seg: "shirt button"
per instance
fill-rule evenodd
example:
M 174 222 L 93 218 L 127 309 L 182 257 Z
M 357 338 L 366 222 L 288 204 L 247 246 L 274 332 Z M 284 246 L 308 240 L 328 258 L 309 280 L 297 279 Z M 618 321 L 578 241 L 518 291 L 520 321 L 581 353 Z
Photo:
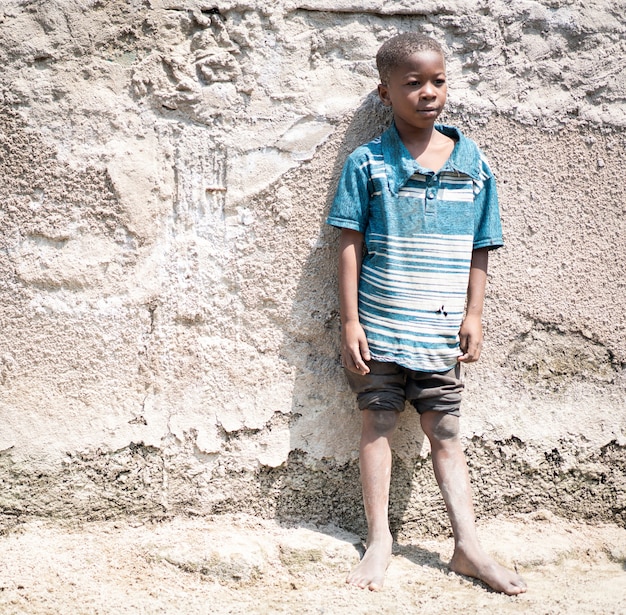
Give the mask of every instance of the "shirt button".
M 436 190 L 435 190 L 431 188 L 426 191 L 426 197 L 429 199 L 434 199 L 436 196 Z

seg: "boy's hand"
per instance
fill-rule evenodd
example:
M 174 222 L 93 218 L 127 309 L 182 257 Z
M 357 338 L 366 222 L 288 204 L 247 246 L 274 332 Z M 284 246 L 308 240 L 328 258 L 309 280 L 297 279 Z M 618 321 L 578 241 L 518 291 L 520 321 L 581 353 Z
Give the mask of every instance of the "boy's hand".
M 371 358 L 365 334 L 361 324 L 357 321 L 347 321 L 342 327 L 342 342 L 341 349 L 343 366 L 350 371 L 362 375 L 369 373 L 369 369 L 365 362 L 370 360 Z
M 460 328 L 459 336 L 460 340 L 460 348 L 463 354 L 456 359 L 460 362 L 468 363 L 477 361 L 481 353 L 483 338 L 482 322 L 480 316 L 467 315 Z

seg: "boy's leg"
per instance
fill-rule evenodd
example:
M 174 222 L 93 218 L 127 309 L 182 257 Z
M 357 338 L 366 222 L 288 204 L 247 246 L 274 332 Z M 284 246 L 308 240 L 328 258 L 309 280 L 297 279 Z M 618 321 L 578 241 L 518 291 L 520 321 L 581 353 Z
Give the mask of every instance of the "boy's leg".
M 519 574 L 502 566 L 485 553 L 479 543 L 476 531 L 470 482 L 465 457 L 459 437 L 459 417 L 450 414 L 434 411 L 426 411 L 421 416 L 421 423 L 424 432 L 430 440 L 434 472 L 447 508 L 451 523 L 455 542 L 455 549 L 449 568 L 456 573 L 480 579 L 493 589 L 511 595 L 515 595 L 526 591 L 526 586 Z
M 376 590 L 382 587 L 386 570 L 390 561 L 393 542 L 388 523 L 389 492 L 392 460 L 390 439 L 396 427 L 399 413 L 391 410 L 366 410 L 362 410 L 362 428 L 360 450 L 360 466 L 364 505 L 368 527 L 366 552 L 361 561 L 348 577 L 346 582 L 359 587 Z

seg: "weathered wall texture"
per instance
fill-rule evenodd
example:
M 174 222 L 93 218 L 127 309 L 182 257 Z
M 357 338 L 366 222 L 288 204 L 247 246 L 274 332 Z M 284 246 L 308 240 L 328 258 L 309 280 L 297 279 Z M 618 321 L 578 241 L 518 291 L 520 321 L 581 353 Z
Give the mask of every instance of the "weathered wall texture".
M 167 0 L 3 0 L 0 4 L 0 241 L 0 508 L 4 513 L 104 517 L 127 513 L 219 512 L 236 510 L 303 517 L 362 529 L 357 460 L 359 418 L 339 367 L 335 259 L 337 232 L 323 223 L 342 162 L 349 151 L 378 132 L 389 119 L 372 94 L 377 82 L 373 57 L 381 42 L 398 31 L 419 29 L 433 34 L 448 47 L 451 90 L 446 120 L 458 125 L 484 148 L 499 178 L 506 248 L 493 254 L 486 315 L 486 345 L 482 361 L 469 369 L 463 428 L 481 516 L 545 508 L 571 517 L 626 522 L 626 204 L 622 167 L 626 142 L 626 6 L 613 0 L 473 1 L 292 0 L 271 2 Z M 396 525 L 438 530 L 446 525 L 416 416 L 406 412 L 396 442 L 393 518 Z

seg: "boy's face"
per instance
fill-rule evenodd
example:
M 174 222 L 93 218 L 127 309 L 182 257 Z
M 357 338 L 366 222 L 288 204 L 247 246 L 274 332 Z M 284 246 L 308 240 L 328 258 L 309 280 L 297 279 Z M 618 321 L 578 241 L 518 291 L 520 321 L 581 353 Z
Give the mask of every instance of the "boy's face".
M 447 95 L 447 87 L 445 69 L 445 63 L 442 55 L 434 51 L 425 50 L 416 52 L 407 58 L 404 62 L 393 69 L 386 84 L 379 84 L 378 91 L 381 101 L 386 105 L 392 107 L 396 124 L 417 128 L 428 128 L 432 126 L 444 107 Z

